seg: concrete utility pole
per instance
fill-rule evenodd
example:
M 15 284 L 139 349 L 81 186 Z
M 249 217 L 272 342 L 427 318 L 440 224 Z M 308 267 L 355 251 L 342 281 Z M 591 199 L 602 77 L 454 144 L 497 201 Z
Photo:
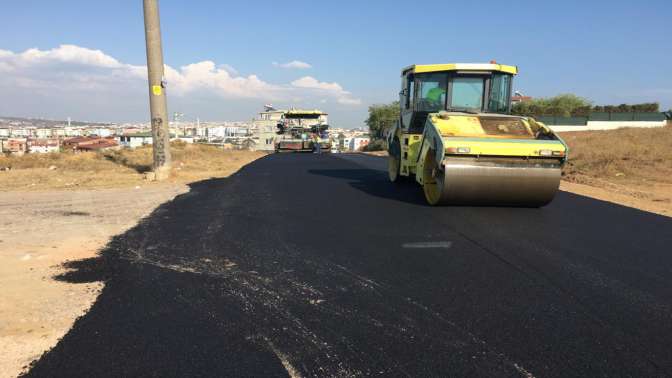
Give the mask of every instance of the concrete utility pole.
M 171 165 L 169 120 L 167 113 L 167 103 L 165 89 L 163 54 L 162 48 L 159 13 L 158 0 L 143 0 L 147 57 L 147 59 L 151 121 L 153 144 L 153 158 L 154 180 L 163 180 L 169 177 Z

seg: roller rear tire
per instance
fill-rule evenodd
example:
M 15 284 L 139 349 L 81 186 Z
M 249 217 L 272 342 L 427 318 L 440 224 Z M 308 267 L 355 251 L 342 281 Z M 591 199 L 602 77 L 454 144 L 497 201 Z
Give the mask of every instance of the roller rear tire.
M 400 171 L 401 165 L 401 148 L 400 144 L 396 138 L 393 143 L 390 147 L 388 151 L 388 176 L 391 182 L 398 183 L 401 179 Z

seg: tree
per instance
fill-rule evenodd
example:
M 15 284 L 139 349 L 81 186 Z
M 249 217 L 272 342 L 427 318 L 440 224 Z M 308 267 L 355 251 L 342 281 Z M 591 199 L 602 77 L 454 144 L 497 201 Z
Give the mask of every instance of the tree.
M 369 107 L 369 115 L 365 122 L 369 129 L 369 134 L 372 139 L 382 139 L 386 137 L 387 132 L 397 121 L 399 117 L 399 101 L 394 102 L 389 104 L 373 105 Z
M 535 116 L 560 116 L 567 117 L 589 112 L 591 104 L 587 99 L 571 94 L 563 94 L 549 98 L 541 98 L 523 102 L 513 105 L 512 114 Z
M 512 113 L 517 115 L 532 116 L 559 116 L 563 117 L 576 116 L 581 116 L 585 117 L 590 116 L 590 112 L 597 113 L 630 113 L 635 112 L 640 113 L 659 112 L 659 103 L 628 104 L 612 105 L 601 105 L 591 106 L 591 102 L 584 98 L 571 94 L 563 94 L 549 98 L 540 98 L 515 104 L 512 109 Z
M 344 139 L 346 138 L 345 134 L 341 133 L 339 133 L 337 137 L 337 148 L 339 151 L 343 151 L 344 149 Z

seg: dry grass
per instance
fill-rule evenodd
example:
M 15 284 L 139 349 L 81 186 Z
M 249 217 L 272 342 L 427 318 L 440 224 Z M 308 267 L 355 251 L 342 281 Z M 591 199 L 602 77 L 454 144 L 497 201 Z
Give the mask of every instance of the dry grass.
M 570 147 L 569 161 L 564 170 L 564 180 L 581 183 L 594 184 L 603 181 L 616 184 L 641 186 L 653 183 L 672 184 L 672 129 L 672 125 L 663 128 L 641 129 L 628 128 L 606 131 L 572 132 L 560 134 Z
M 0 168 L 8 167 L 12 170 L 0 172 L 0 191 L 21 190 L 84 189 L 92 189 L 147 185 L 144 173 L 151 170 L 152 154 L 151 146 L 134 149 L 125 149 L 117 151 L 99 152 L 40 154 L 30 154 L 18 157 L 10 157 L 0 156 Z M 186 183 L 214 177 L 226 177 L 244 165 L 264 155 L 260 152 L 223 150 L 213 146 L 178 143 L 171 143 L 173 158 L 173 169 L 169 182 Z
M 563 171 L 564 178 L 563 189 L 576 193 L 668 216 L 672 213 L 672 138 L 672 125 L 667 127 L 647 129 L 635 128 L 604 131 L 562 133 L 561 135 L 570 146 L 569 160 Z

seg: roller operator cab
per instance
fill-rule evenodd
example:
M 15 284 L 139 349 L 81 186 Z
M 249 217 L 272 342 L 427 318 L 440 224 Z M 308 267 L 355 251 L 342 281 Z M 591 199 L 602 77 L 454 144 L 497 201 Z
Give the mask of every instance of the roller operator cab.
M 402 70 L 400 99 L 400 119 L 387 135 L 389 180 L 396 182 L 404 178 L 412 178 L 422 186 L 428 203 L 432 205 L 471 204 L 539 207 L 551 202 L 558 190 L 562 165 L 566 162 L 568 149 L 565 143 L 547 127 L 531 118 L 510 115 L 513 76 L 517 74 L 517 67 L 492 63 L 486 64 L 453 64 L 415 65 Z

